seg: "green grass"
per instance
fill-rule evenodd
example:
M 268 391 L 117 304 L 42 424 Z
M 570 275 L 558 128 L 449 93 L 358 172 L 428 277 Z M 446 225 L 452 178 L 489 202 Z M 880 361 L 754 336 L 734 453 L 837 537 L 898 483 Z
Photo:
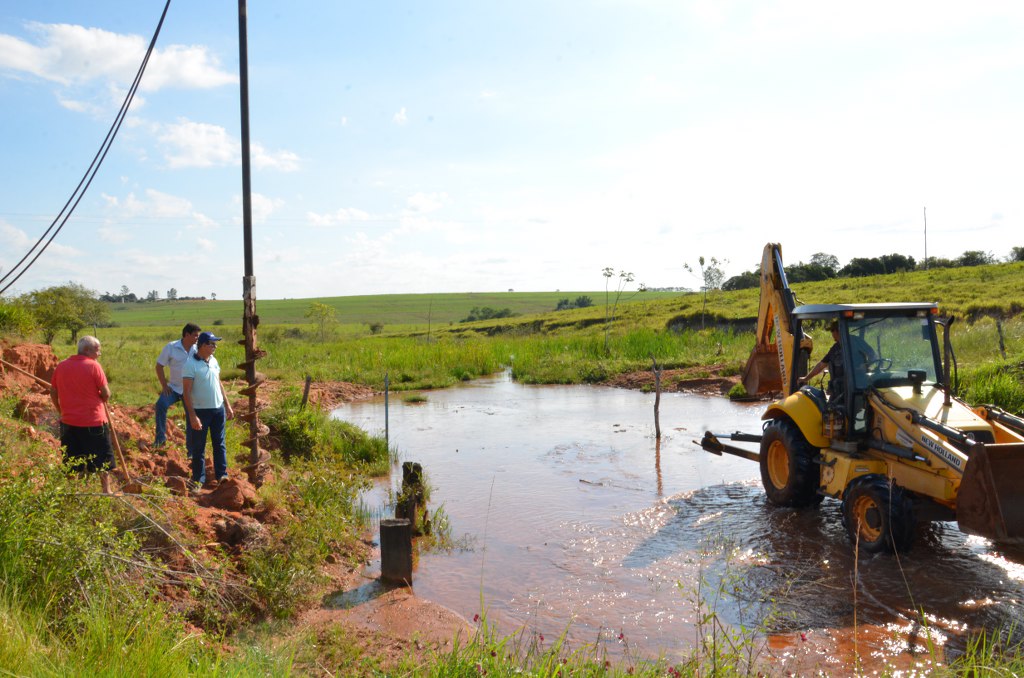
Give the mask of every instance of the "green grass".
M 305 315 L 310 304 L 316 302 L 325 304 L 336 310 L 340 322 L 360 327 L 375 322 L 383 323 L 385 329 L 408 325 L 439 327 L 461 321 L 474 307 L 509 308 L 516 314 L 534 314 L 554 309 L 561 299 L 589 295 L 596 304 L 604 302 L 604 291 L 576 292 L 557 292 L 519 292 L 408 294 L 257 300 L 258 311 L 262 324 L 305 324 L 309 322 Z M 240 300 L 201 301 L 163 301 L 148 303 L 109 304 L 112 321 L 122 326 L 182 326 L 187 322 L 193 322 L 213 331 L 218 320 L 220 325 L 240 325 L 244 306 Z M 676 295 L 669 292 L 644 292 L 644 298 L 662 298 Z

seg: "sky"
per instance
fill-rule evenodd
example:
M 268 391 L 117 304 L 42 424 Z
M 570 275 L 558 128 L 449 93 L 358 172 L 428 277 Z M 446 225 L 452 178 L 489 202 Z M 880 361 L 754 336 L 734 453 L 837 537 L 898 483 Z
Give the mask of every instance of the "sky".
M 971 249 L 1002 257 L 1024 242 L 1024 2 L 825 2 L 814 0 L 573 0 L 358 2 L 249 0 L 247 18 L 254 261 L 257 298 L 279 299 L 370 294 L 604 289 L 604 268 L 633 273 L 633 286 L 699 288 L 698 257 L 718 260 L 728 277 L 758 267 L 765 242 L 781 242 L 786 263 L 805 262 L 821 251 L 840 260 L 889 254 L 954 258 Z M 65 227 L 7 295 L 74 281 L 100 293 L 120 291 L 240 299 L 244 270 L 237 2 L 226 0 L 173 0 L 136 97 L 104 162 Z M 118 112 L 162 13 L 165 0 L 3 0 L 0 11 L 0 276 L 8 273 L 50 225 L 79 184 Z

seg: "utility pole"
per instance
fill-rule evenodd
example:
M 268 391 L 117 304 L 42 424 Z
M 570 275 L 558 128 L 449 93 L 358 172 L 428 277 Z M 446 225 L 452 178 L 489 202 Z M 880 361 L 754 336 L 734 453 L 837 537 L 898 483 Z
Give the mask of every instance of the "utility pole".
M 925 270 L 928 270 L 927 238 L 927 220 L 926 207 L 923 208 L 924 216 L 924 255 Z
M 242 341 L 245 347 L 245 360 L 236 367 L 245 371 L 248 386 L 239 393 L 248 396 L 248 409 L 246 415 L 249 425 L 249 438 L 241 444 L 250 447 L 249 464 L 245 469 L 251 482 L 260 485 L 261 468 L 269 459 L 269 453 L 261 454 L 259 448 L 260 428 L 256 391 L 266 377 L 255 370 L 255 362 L 267 353 L 258 348 L 256 335 L 259 319 L 255 312 L 256 298 L 256 287 L 253 266 L 249 115 L 247 55 L 247 15 L 246 0 L 238 0 L 239 34 L 240 88 L 243 205 L 243 233 L 244 255 Z

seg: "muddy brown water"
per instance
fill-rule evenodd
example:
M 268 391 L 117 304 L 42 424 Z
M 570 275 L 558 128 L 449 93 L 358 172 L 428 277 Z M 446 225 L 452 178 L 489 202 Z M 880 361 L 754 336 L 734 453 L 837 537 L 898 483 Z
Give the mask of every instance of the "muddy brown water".
M 501 375 L 425 395 L 426 403 L 406 403 L 393 393 L 390 400 L 390 439 L 403 459 L 422 463 L 431 489 L 430 510 L 441 507 L 450 522 L 452 538 L 466 548 L 421 554 L 413 577 L 415 594 L 451 608 L 469 619 L 483 615 L 502 632 L 520 631 L 549 643 L 564 633 L 572 647 L 595 642 L 614 655 L 678 658 L 693 647 L 703 630 L 698 620 L 712 610 L 734 633 L 743 628 L 767 628 L 755 645 L 787 669 L 832 668 L 841 674 L 858 656 L 865 666 L 909 668 L 951 659 L 978 630 L 1009 628 L 1024 621 L 1017 603 L 1024 592 L 1024 555 L 960 533 L 955 524 L 939 523 L 923 529 L 907 555 L 855 557 L 840 523 L 839 503 L 827 498 L 819 510 L 795 511 L 767 506 L 755 462 L 709 455 L 692 442 L 705 430 L 758 432 L 763 404 L 734 404 L 723 398 L 686 394 L 661 395 L 662 443 L 654 441 L 653 394 L 592 386 L 525 386 Z M 380 398 L 341 407 L 334 415 L 378 434 L 384 430 L 384 400 Z M 388 483 L 365 499 L 369 503 L 383 501 Z M 402 471 L 396 466 L 390 484 L 400 485 Z

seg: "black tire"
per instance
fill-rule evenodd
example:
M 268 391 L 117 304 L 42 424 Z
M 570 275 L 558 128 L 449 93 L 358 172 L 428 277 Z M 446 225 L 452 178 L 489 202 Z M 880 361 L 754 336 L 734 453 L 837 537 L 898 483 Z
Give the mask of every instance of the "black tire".
M 775 505 L 787 507 L 818 506 L 824 497 L 818 493 L 820 482 L 820 467 L 813 462 L 820 450 L 811 446 L 795 423 L 787 419 L 775 419 L 765 429 L 760 448 L 760 467 L 762 480 L 768 500 Z
M 842 523 L 851 542 L 857 545 L 859 551 L 873 553 L 888 552 L 903 552 L 909 549 L 912 543 L 916 527 L 912 502 L 904 490 L 883 475 L 865 475 L 857 478 L 850 483 L 844 492 L 842 504 Z

